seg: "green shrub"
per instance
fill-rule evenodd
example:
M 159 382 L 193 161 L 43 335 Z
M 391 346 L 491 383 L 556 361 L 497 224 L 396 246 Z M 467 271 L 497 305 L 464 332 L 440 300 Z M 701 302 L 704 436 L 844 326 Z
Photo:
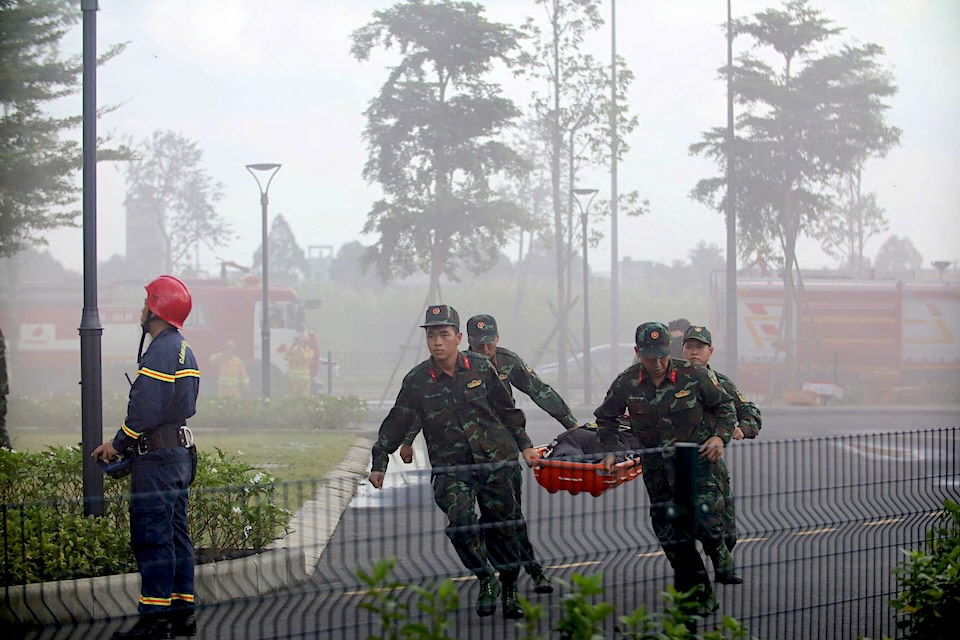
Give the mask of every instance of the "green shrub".
M 396 562 L 393 557 L 376 561 L 372 572 L 358 571 L 358 576 L 367 589 L 359 606 L 380 619 L 381 635 L 370 635 L 367 640 L 451 640 L 446 631 L 451 630 L 449 615 L 459 610 L 455 584 L 449 579 L 443 580 L 434 590 L 410 585 L 389 579 Z M 557 579 L 557 584 L 567 590 L 561 601 L 561 615 L 554 628 L 544 634 L 538 631 L 545 613 L 543 605 L 534 605 L 521 595 L 520 600 L 526 616 L 516 625 L 523 634 L 516 636 L 522 640 L 547 640 L 554 637 L 564 640 L 605 640 L 602 624 L 616 612 L 612 604 L 596 600 L 603 592 L 601 573 L 586 576 L 574 572 L 571 584 Z M 749 636 L 745 627 L 732 618 L 724 616 L 719 628 L 701 634 L 697 627 L 703 618 L 690 613 L 697 606 L 690 595 L 669 588 L 665 594 L 665 609 L 663 613 L 648 614 L 642 606 L 628 615 L 618 617 L 617 637 L 634 640 L 746 640 Z M 409 610 L 412 599 L 424 616 L 425 622 L 412 621 Z
M 215 558 L 236 550 L 260 550 L 272 541 L 286 535 L 289 531 L 287 527 L 291 514 L 277 504 L 276 479 L 263 471 L 259 471 L 217 448 L 212 455 L 201 451 L 196 480 L 192 486 L 188 516 L 188 525 L 195 546 L 206 549 Z
M 953 626 L 952 613 L 960 609 L 960 505 L 945 499 L 945 511 L 938 526 L 928 532 L 925 549 L 904 552 L 910 559 L 903 565 L 893 569 L 900 582 L 901 592 L 891 603 L 901 617 L 896 625 L 908 633 L 905 637 L 918 640 L 936 640 L 941 638 L 956 637 L 956 629 L 949 631 Z
M 0 450 L 0 500 L 3 510 L 0 537 L 6 547 L 0 569 L 4 585 L 19 584 L 105 575 L 135 571 L 135 564 L 129 547 L 128 480 L 104 479 L 104 518 L 88 518 L 83 515 L 81 450 L 77 447 L 54 447 L 38 454 Z M 195 546 L 203 550 L 203 557 L 216 559 L 245 551 L 256 551 L 286 534 L 290 513 L 276 503 L 276 479 L 218 450 L 214 453 L 200 452 L 197 477 L 191 489 L 188 523 Z

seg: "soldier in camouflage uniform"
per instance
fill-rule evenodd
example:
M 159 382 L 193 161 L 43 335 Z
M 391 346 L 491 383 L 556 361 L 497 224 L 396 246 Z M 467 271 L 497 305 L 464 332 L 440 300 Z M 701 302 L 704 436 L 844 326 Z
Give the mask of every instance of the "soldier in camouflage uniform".
M 721 386 L 733 399 L 737 415 L 738 423 L 731 438 L 738 441 L 745 438 L 755 438 L 758 434 L 762 424 L 761 412 L 757 406 L 745 398 L 730 379 L 721 373 L 714 371 Z M 705 326 L 691 326 L 685 332 L 683 338 L 683 357 L 691 362 L 711 368 L 708 363 L 714 352 L 711 333 Z M 728 469 L 721 459 L 722 467 L 721 484 L 724 490 L 726 528 L 724 538 L 728 549 L 732 551 L 737 541 L 735 513 L 735 504 Z M 724 582 L 727 577 L 730 583 L 737 584 L 743 581 L 734 571 L 728 575 L 718 576 L 718 581 Z M 713 414 L 708 411 L 708 418 L 712 418 Z
M 472 316 L 467 322 L 467 333 L 470 350 L 489 358 L 498 372 L 498 376 L 510 392 L 515 387 L 527 395 L 541 408 L 554 418 L 566 429 L 578 428 L 578 422 L 561 396 L 551 387 L 542 381 L 530 366 L 517 354 L 499 346 L 499 336 L 495 318 L 486 314 Z M 553 592 L 553 587 L 542 566 L 537 560 L 526 530 L 524 527 L 517 539 L 524 568 L 533 581 L 535 593 L 545 594 Z M 401 460 L 409 463 L 413 456 L 412 444 L 420 429 L 418 424 L 406 437 L 400 451 Z M 521 478 L 516 481 L 518 505 L 521 500 Z M 516 473 L 520 476 L 520 469 L 516 466 Z
M 696 547 L 696 539 L 700 540 L 708 553 L 712 553 L 733 564 L 724 544 L 723 493 L 717 477 L 717 461 L 721 459 L 724 445 L 730 441 L 735 425 L 735 413 L 732 400 L 720 387 L 716 376 L 707 369 L 670 356 L 670 330 L 661 323 L 651 322 L 640 325 L 636 332 L 636 350 L 640 362 L 629 367 L 614 380 L 603 402 L 595 411 L 601 442 L 608 453 L 618 449 L 619 418 L 627 410 L 631 428 L 646 452 L 642 453 L 643 476 L 651 504 L 651 517 L 653 528 L 675 573 L 675 586 L 680 591 L 693 591 L 701 614 L 715 611 L 718 607 L 703 561 Z M 678 442 L 691 442 L 701 445 L 697 465 L 697 504 L 705 510 L 695 515 L 695 532 L 677 530 L 669 511 L 675 496 L 675 452 L 673 445 Z M 604 457 L 603 465 L 612 472 L 616 460 L 615 455 Z M 714 411 L 715 420 L 706 420 L 704 410 Z
M 0 332 L 0 447 L 11 448 L 11 442 L 6 427 L 7 400 L 7 396 L 9 392 L 5 352 L 5 339 L 1 329 Z
M 536 466 L 539 456 L 525 431 L 525 419 L 487 357 L 457 350 L 461 337 L 458 312 L 446 304 L 428 307 L 424 327 L 431 357 L 413 368 L 404 378 L 395 404 L 381 425 L 372 453 L 372 468 L 368 479 L 375 488 L 381 488 L 390 453 L 396 450 L 419 418 L 422 426 L 433 471 L 431 479 L 436 503 L 448 516 L 447 534 L 465 567 L 477 576 L 481 587 L 475 610 L 482 616 L 493 614 L 501 590 L 504 617 L 519 618 L 524 614 L 518 600 L 516 583 L 521 560 L 514 540 L 525 527 L 517 498 L 519 478 L 516 461 L 518 450 L 529 466 Z M 478 503 L 482 516 L 478 524 L 476 509 Z M 500 581 L 494 574 L 494 568 L 500 571 Z

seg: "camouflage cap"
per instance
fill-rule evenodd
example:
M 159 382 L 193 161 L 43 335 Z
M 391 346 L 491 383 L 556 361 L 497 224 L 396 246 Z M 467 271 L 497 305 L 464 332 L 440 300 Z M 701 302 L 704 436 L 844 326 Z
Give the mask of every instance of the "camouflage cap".
M 485 314 L 481 314 L 471 317 L 467 322 L 467 330 L 468 342 L 471 344 L 487 344 L 492 342 L 496 339 L 498 332 L 496 321 L 493 316 Z
M 656 358 L 665 357 L 670 355 L 670 333 L 667 326 L 658 322 L 648 322 L 638 325 L 635 336 L 635 341 L 641 356 L 651 358 Z
M 710 332 L 706 327 L 702 326 L 691 325 L 684 333 L 683 338 L 684 342 L 691 339 L 700 341 L 707 345 L 712 345 L 712 337 Z
M 432 326 L 451 326 L 459 331 L 459 314 L 452 306 L 446 305 L 431 305 L 426 311 L 424 323 L 420 325 L 423 329 Z

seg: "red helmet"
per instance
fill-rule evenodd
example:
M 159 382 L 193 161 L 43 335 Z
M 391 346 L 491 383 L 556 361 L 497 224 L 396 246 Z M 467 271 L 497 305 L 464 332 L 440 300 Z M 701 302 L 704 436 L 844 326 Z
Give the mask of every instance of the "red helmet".
M 182 328 L 183 324 L 192 309 L 192 298 L 189 290 L 183 282 L 171 275 L 161 275 L 145 286 L 147 297 L 146 305 L 148 310 L 161 319 L 178 328 Z

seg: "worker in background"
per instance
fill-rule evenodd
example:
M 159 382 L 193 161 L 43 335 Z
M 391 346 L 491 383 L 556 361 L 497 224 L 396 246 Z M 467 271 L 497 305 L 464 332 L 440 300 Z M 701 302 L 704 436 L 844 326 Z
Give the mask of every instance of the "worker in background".
M 691 324 L 689 320 L 685 318 L 679 318 L 668 322 L 669 335 L 671 339 L 670 346 L 670 356 L 676 358 L 682 358 L 682 348 L 684 332 L 689 328 Z
M 320 391 L 319 377 L 320 355 L 319 342 L 316 332 L 311 329 L 307 333 L 307 344 L 312 352 L 309 368 L 310 389 L 312 393 Z M 330 393 L 329 388 L 326 393 Z
M 224 346 L 224 351 L 213 354 L 210 358 L 211 363 L 216 366 L 218 371 L 217 384 L 217 397 L 239 398 L 250 391 L 250 381 L 245 367 L 240 357 L 236 355 L 236 347 L 234 343 L 228 340 Z
M 310 347 L 306 336 L 298 335 L 294 340 L 293 345 L 285 352 L 284 356 L 288 364 L 288 376 L 291 396 L 295 398 L 304 397 L 309 397 L 310 391 L 311 374 L 310 370 L 314 352 Z

